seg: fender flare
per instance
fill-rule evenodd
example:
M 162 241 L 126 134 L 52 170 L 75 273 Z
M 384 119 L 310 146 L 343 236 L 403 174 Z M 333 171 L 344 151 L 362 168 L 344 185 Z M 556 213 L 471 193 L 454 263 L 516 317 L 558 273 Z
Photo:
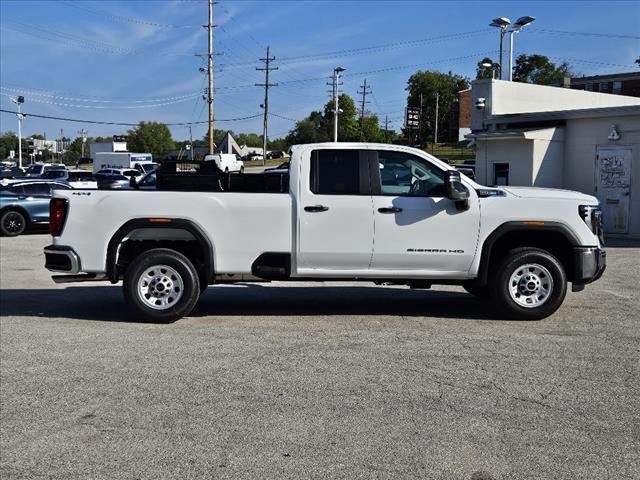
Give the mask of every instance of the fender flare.
M 532 225 L 524 221 L 511 221 L 503 223 L 491 232 L 482 245 L 481 254 L 481 258 L 476 282 L 481 285 L 486 285 L 488 279 L 489 267 L 491 260 L 491 256 L 494 245 L 505 235 L 514 231 L 519 231 L 538 232 L 542 231 L 560 233 L 574 247 L 580 245 L 580 241 L 577 235 L 565 224 L 558 222 L 545 222 L 541 224 Z
M 204 272 L 204 278 L 209 282 L 213 281 L 215 276 L 213 246 L 209 238 L 200 227 L 190 220 L 172 218 L 170 222 L 154 222 L 149 218 L 137 218 L 128 221 L 119 228 L 111 238 L 108 244 L 106 259 L 106 270 L 109 280 L 113 283 L 117 283 L 118 279 L 117 263 L 117 258 L 118 248 L 124 238 L 134 230 L 144 228 L 144 229 L 155 228 L 185 230 L 192 234 L 202 247 L 204 256 L 205 267 Z

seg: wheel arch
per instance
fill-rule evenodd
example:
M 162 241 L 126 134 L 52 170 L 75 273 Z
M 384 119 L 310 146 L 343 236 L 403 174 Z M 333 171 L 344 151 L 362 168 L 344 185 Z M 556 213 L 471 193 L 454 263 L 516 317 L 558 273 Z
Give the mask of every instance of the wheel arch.
M 202 257 L 202 267 L 199 271 L 200 280 L 208 284 L 214 281 L 214 248 L 212 243 L 208 236 L 197 224 L 190 220 L 173 218 L 169 219 L 147 218 L 136 218 L 128 221 L 119 228 L 113 235 L 109 241 L 107 248 L 106 263 L 106 270 L 109 280 L 113 283 L 117 282 L 121 273 L 118 268 L 119 251 L 123 241 L 137 231 L 150 230 L 171 230 L 187 232 L 198 243 Z M 172 239 L 164 239 L 170 241 Z
M 1 216 L 8 211 L 16 211 L 20 213 L 25 216 L 25 220 L 26 220 L 28 224 L 32 223 L 32 219 L 27 209 L 17 204 L 10 204 L 0 208 L 0 216 Z
M 580 246 L 580 241 L 577 235 L 565 224 L 558 222 L 544 222 L 510 221 L 500 225 L 487 237 L 482 246 L 480 262 L 476 284 L 481 285 L 486 285 L 488 280 L 491 265 L 501 253 L 508 249 L 527 246 L 532 247 L 542 248 L 557 256 L 565 268 L 568 280 L 573 280 L 574 268 L 573 247 Z

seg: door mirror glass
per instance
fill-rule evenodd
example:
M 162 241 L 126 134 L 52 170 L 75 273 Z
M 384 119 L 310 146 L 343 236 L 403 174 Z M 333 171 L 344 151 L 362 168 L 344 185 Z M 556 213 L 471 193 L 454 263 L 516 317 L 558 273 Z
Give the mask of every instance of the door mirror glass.
M 462 183 L 460 173 L 454 170 L 445 171 L 445 197 L 456 202 L 456 206 L 458 209 L 465 210 L 469 208 L 468 200 L 469 198 L 469 193 Z

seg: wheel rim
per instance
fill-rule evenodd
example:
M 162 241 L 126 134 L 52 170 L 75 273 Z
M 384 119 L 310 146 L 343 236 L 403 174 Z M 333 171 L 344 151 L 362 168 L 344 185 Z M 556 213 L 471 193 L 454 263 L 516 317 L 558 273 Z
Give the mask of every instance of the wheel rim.
M 5 215 L 3 222 L 4 229 L 10 233 L 19 233 L 24 227 L 24 221 L 23 217 L 19 214 L 11 212 Z
M 155 310 L 164 310 L 174 307 L 183 295 L 184 287 L 182 278 L 178 272 L 172 267 L 165 265 L 156 265 L 146 269 L 139 278 L 138 283 L 138 293 L 139 297 L 145 305 Z
M 520 306 L 527 308 L 536 308 L 546 303 L 552 295 L 553 289 L 553 279 L 548 269 L 539 264 L 525 264 L 515 269 L 510 277 L 509 286 L 509 292 L 512 300 Z

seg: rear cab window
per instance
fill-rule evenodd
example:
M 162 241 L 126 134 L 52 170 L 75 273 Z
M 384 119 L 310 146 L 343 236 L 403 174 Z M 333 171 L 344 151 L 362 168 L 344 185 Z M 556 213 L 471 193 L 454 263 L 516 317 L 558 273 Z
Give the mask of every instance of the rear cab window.
M 317 195 L 369 195 L 369 173 L 367 152 L 359 150 L 337 149 L 324 149 L 311 152 L 310 187 L 311 192 Z

